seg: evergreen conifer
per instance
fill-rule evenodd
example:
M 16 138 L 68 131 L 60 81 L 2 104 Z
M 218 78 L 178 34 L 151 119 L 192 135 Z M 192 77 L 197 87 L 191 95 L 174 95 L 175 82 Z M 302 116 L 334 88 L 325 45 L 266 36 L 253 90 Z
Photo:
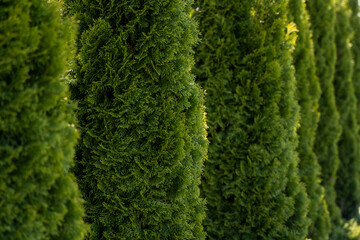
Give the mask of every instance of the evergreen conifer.
M 295 75 L 297 83 L 297 89 L 296 96 L 301 108 L 300 113 L 300 126 L 298 130 L 299 140 L 298 151 L 300 160 L 299 165 L 301 180 L 305 183 L 308 196 L 310 200 L 309 213 L 309 217 L 312 222 L 309 229 L 309 237 L 313 239 L 328 239 L 331 227 L 330 219 L 326 202 L 324 198 L 324 190 L 320 182 L 320 178 L 321 170 L 316 156 L 313 149 L 317 125 L 319 119 L 318 104 L 321 92 L 320 87 L 319 80 L 315 74 L 315 61 L 308 14 L 303 0 L 289 0 L 289 20 L 294 22 L 298 30 L 298 36 L 293 54 L 295 70 Z
M 0 239 L 5 240 L 56 240 L 79 240 L 83 238 L 87 228 L 82 220 L 83 214 L 80 197 L 73 175 L 69 173 L 69 169 L 72 164 L 77 135 L 72 123 L 73 108 L 67 102 L 68 90 L 64 81 L 59 79 L 64 73 L 73 35 L 73 24 L 67 19 L 62 20 L 57 6 L 44 0 L 22 0 L 12 1 L 0 1 Z
M 291 55 L 292 41 L 294 37 L 294 28 L 289 24 L 287 34 L 285 34 L 287 23 L 287 1 L 281 0 L 270 1 L 198 0 L 196 6 L 203 42 L 197 48 L 197 62 L 196 73 L 199 83 L 207 92 L 206 98 L 207 116 L 209 128 L 209 158 L 206 163 L 201 193 L 207 198 L 207 215 L 205 226 L 209 239 L 304 239 L 307 233 L 308 220 L 306 216 L 308 204 L 308 200 L 303 187 L 299 182 L 296 151 L 297 143 L 296 130 L 298 122 L 298 106 L 295 100 L 295 81 Z
M 354 89 L 357 100 L 357 119 L 359 126 L 360 124 L 360 29 L 359 4 L 358 0 L 349 0 L 349 7 L 352 11 L 351 20 L 351 25 L 353 29 L 353 33 L 352 44 L 352 53 L 354 61 L 353 74 L 352 80 L 353 80 Z
M 320 118 L 316 135 L 314 149 L 321 167 L 321 177 L 325 192 L 325 197 L 332 222 L 337 226 L 341 224 L 341 218 L 340 211 L 336 204 L 336 195 L 335 188 L 336 176 L 339 163 L 338 149 L 337 145 L 341 132 L 341 126 L 339 120 L 339 114 L 336 107 L 334 87 L 333 83 L 335 70 L 336 55 L 335 34 L 335 0 L 308 0 L 307 5 L 308 11 L 310 16 L 311 28 L 313 34 L 313 38 L 316 66 L 316 74 L 319 78 L 321 91 L 321 95 L 319 105 Z
M 359 168 L 360 166 L 359 143 L 357 115 L 357 101 L 352 80 L 353 66 L 352 52 L 350 44 L 353 32 L 351 25 L 351 12 L 348 8 L 348 0 L 337 0 L 336 17 L 336 35 L 337 57 L 336 68 L 334 82 L 337 108 L 340 114 L 340 121 L 342 128 L 342 134 L 338 144 L 340 163 L 337 175 L 338 175 L 336 183 L 337 203 L 340 208 L 342 217 L 347 220 L 357 216 L 360 200 L 360 181 Z
M 353 30 L 353 37 L 351 43 L 352 47 L 353 63 L 353 73 L 352 80 L 354 88 L 355 96 L 357 100 L 356 113 L 357 122 L 358 126 L 358 130 L 359 132 L 360 120 L 360 25 L 359 8 L 359 4 L 358 0 L 349 0 L 349 7 L 352 11 L 351 20 L 351 26 Z M 359 165 L 355 167 L 358 167 L 358 173 L 360 173 Z M 360 216 L 358 216 L 356 220 L 360 221 Z M 359 137 L 358 141 L 360 144 L 360 139 Z
M 199 195 L 200 176 L 207 147 L 204 118 L 203 93 L 194 82 L 194 78 L 190 71 L 193 65 L 192 48 L 197 40 L 196 24 L 190 17 L 192 0 L 161 0 L 88 1 L 66 0 L 65 4 L 70 14 L 76 14 L 80 21 L 80 40 L 78 44 L 78 62 L 75 71 L 75 79 L 71 85 L 72 97 L 79 104 L 77 115 L 81 131 L 81 141 L 77 149 L 75 172 L 86 201 L 87 220 L 92 226 L 91 239 L 182 239 L 204 239 L 205 235 L 202 226 L 204 214 L 204 202 Z

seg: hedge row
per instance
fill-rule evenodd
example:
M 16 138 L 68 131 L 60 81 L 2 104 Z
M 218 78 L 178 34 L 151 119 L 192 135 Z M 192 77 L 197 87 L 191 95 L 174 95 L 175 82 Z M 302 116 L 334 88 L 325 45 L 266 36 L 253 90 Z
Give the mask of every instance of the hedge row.
M 358 0 L 269 0 L 248 1 L 226 0 L 125 0 L 121 1 L 59 0 L 0 1 L 0 239 L 57 239 L 61 240 L 92 239 L 257 239 L 359 239 L 360 173 L 359 133 L 360 113 L 360 29 Z

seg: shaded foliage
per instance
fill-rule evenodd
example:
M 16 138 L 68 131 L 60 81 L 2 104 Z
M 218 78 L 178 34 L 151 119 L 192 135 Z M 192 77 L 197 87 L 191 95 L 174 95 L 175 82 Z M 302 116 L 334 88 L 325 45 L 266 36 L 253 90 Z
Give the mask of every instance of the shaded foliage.
M 205 166 L 205 171 L 202 183 L 202 192 L 207 200 L 207 215 L 205 226 L 209 239 L 305 239 L 309 222 L 306 217 L 308 201 L 304 188 L 299 182 L 297 164 L 298 160 L 296 152 L 297 142 L 296 129 L 298 124 L 299 108 L 295 99 L 295 84 L 294 71 L 291 65 L 291 51 L 294 34 L 290 25 L 286 34 L 287 18 L 287 1 L 269 1 L 201 0 L 197 2 L 198 11 L 195 15 L 199 20 L 202 42 L 197 49 L 197 66 L 195 71 L 200 85 L 207 91 L 206 102 L 209 130 L 209 158 Z
M 312 35 L 310 29 L 309 18 L 304 1 L 300 0 L 289 0 L 289 20 L 295 23 L 298 31 L 298 35 L 293 55 L 295 70 L 295 75 L 297 83 L 297 89 L 296 96 L 301 107 L 300 114 L 300 126 L 298 130 L 299 140 L 298 151 L 300 160 L 299 165 L 301 179 L 305 184 L 310 201 L 309 210 L 309 217 L 312 222 L 309 229 L 309 237 L 313 239 L 328 239 L 331 228 L 331 224 L 326 202 L 324 198 L 324 190 L 321 184 L 320 176 L 321 170 L 316 156 L 314 152 L 314 143 L 318 120 L 319 120 L 318 103 L 321 93 L 319 80 L 315 73 L 315 60 L 312 39 Z
M 358 211 L 360 200 L 360 179 L 359 170 L 360 164 L 358 127 L 357 116 L 357 101 L 352 80 L 353 66 L 352 52 L 350 42 L 352 37 L 353 31 L 350 20 L 351 16 L 351 12 L 347 5 L 348 0 L 338 0 L 337 5 L 336 30 L 337 59 L 335 77 L 334 82 L 336 98 L 336 102 L 340 115 L 340 121 L 343 130 L 338 144 L 340 163 L 337 175 L 338 175 L 336 183 L 337 203 L 341 211 L 342 217 L 348 220 L 358 215 Z
M 336 197 L 335 186 L 337 170 L 339 165 L 338 147 L 337 146 L 341 132 L 341 128 L 339 116 L 335 101 L 335 92 L 333 83 L 334 79 L 336 58 L 335 31 L 335 0 L 313 0 L 307 2 L 307 6 L 310 17 L 311 29 L 313 33 L 313 37 L 316 65 L 316 74 L 319 78 L 321 90 L 322 91 L 319 103 L 320 118 L 316 135 L 314 149 L 322 169 L 321 174 L 322 183 L 325 190 L 325 197 L 332 222 L 336 226 L 341 225 L 341 218 L 340 211 L 336 203 Z
M 72 23 L 66 19 L 62 20 L 56 5 L 43 0 L 0 1 L 0 239 L 5 240 L 16 239 L 39 240 L 43 239 L 76 240 L 82 240 L 87 228 L 81 219 L 84 215 L 79 194 L 73 175 L 69 173 L 69 169 L 72 164 L 77 135 L 72 123 L 73 107 L 66 101 L 68 90 L 64 80 L 60 81 L 60 76 L 64 73 L 72 42 L 74 29 Z

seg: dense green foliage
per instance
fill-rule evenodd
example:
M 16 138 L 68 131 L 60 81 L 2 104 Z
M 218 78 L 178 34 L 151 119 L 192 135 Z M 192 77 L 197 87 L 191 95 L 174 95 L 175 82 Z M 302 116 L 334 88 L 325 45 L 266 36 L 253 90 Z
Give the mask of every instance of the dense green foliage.
M 197 66 L 195 72 L 198 77 L 199 84 L 207 91 L 206 102 L 209 131 L 209 155 L 202 184 L 202 192 L 207 200 L 207 215 L 205 226 L 209 239 L 304 239 L 307 233 L 308 220 L 306 216 L 308 204 L 308 200 L 303 187 L 299 182 L 299 177 L 297 172 L 296 135 L 299 108 L 295 100 L 295 83 L 294 72 L 291 66 L 292 28 L 285 36 L 287 7 L 287 1 L 279 0 L 273 1 L 199 0 L 196 5 L 198 9 L 196 14 L 202 34 L 202 42 L 197 49 Z
M 301 179 L 305 184 L 310 201 L 309 211 L 308 215 L 312 222 L 309 229 L 309 237 L 313 239 L 328 239 L 331 226 L 329 215 L 326 202 L 324 198 L 324 190 L 320 182 L 320 178 L 321 170 L 316 156 L 313 149 L 317 124 L 319 119 L 318 104 L 321 92 L 320 87 L 319 80 L 315 74 L 315 61 L 308 15 L 306 9 L 304 1 L 300 0 L 289 0 L 289 20 L 294 22 L 298 30 L 298 36 L 293 54 L 295 70 L 295 75 L 297 83 L 297 90 L 296 95 L 301 108 L 300 113 L 300 126 L 298 130 L 299 140 L 299 144 L 297 150 L 300 158 L 299 167 Z
M 349 0 L 349 7 L 352 11 L 351 20 L 350 18 L 351 24 L 351 26 L 353 30 L 353 37 L 351 42 L 352 48 L 353 61 L 354 61 L 352 81 L 353 83 L 355 94 L 357 100 L 357 104 L 356 109 L 357 107 L 356 115 L 358 127 L 360 126 L 360 25 L 359 8 L 359 4 L 358 0 Z M 353 167 L 357 168 L 358 174 L 360 173 L 360 165 L 358 162 L 358 165 Z M 357 218 L 359 222 L 360 221 L 360 217 L 358 216 Z M 360 139 L 358 139 L 358 142 L 360 142 Z M 359 127 L 357 130 L 359 131 Z
M 75 171 L 86 202 L 87 220 L 92 226 L 91 239 L 204 239 L 205 235 L 202 226 L 204 215 L 204 202 L 199 195 L 200 176 L 207 146 L 204 117 L 203 94 L 198 86 L 194 82 L 194 78 L 190 71 L 193 64 L 192 47 L 198 39 L 195 22 L 190 18 L 192 0 L 162 0 L 86 1 L 65 0 L 69 13 L 77 15 L 80 21 L 80 40 L 78 44 L 79 57 L 72 86 L 72 98 L 79 102 L 77 114 L 82 136 L 77 150 Z
M 352 80 L 353 78 L 353 83 L 357 100 L 357 119 L 359 126 L 360 124 L 360 29 L 359 4 L 358 0 L 349 0 L 349 7 L 352 11 L 351 20 L 351 25 L 353 29 L 353 34 L 354 34 L 351 42 L 352 44 L 352 51 L 354 62 L 353 75 Z
M 337 203 L 340 208 L 342 217 L 346 219 L 350 219 L 358 214 L 358 210 L 360 201 L 360 179 L 359 170 L 360 164 L 358 127 L 357 118 L 357 102 L 352 81 L 353 66 L 352 53 L 350 43 L 353 31 L 350 23 L 351 13 L 347 5 L 348 0 L 337 0 L 336 17 L 336 35 L 337 57 L 336 69 L 334 82 L 337 108 L 340 114 L 340 122 L 343 130 L 338 144 L 340 163 L 337 175 L 338 175 L 336 183 Z
M 321 175 L 322 183 L 325 189 L 325 197 L 332 222 L 336 225 L 340 224 L 341 218 L 340 211 L 336 204 L 336 194 L 335 189 L 336 175 L 339 163 L 338 150 L 337 144 L 341 133 L 341 126 L 339 122 L 339 114 L 336 107 L 334 87 L 333 83 L 335 70 L 336 55 L 335 34 L 335 4 L 334 0 L 308 0 L 307 7 L 309 12 L 314 45 L 316 65 L 316 73 L 319 78 L 321 90 L 322 91 L 319 103 L 319 107 L 320 117 L 314 145 L 314 150 L 317 156 L 320 165 L 322 169 Z
M 349 0 L 349 7 L 352 11 L 351 20 L 351 25 L 353 29 L 353 33 L 354 33 L 351 43 L 352 43 L 352 51 L 354 62 L 353 75 L 352 80 L 353 78 L 353 83 L 357 100 L 357 120 L 360 125 L 360 28 L 359 5 L 358 0 Z
M 0 1 L 0 239 L 5 240 L 25 239 L 30 240 L 69 240 L 82 239 L 86 230 L 86 225 L 82 222 L 83 211 L 77 187 L 73 175 L 68 172 L 72 162 L 77 135 L 74 128 L 71 124 L 73 110 L 66 100 L 68 90 L 64 81 L 60 81 L 60 76 L 64 73 L 73 35 L 73 25 L 67 20 L 62 21 L 57 6 L 44 0 Z

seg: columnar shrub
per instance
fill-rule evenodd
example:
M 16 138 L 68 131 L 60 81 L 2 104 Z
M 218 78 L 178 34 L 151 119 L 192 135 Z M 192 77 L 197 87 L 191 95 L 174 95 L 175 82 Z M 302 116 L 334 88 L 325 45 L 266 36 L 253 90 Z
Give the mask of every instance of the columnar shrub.
M 354 89 L 357 100 L 357 120 L 359 125 L 360 123 L 360 25 L 359 8 L 359 4 L 358 0 L 349 0 L 349 7 L 352 11 L 351 20 L 351 25 L 353 29 L 353 37 L 351 42 L 352 44 L 352 51 L 354 62 L 353 75 L 352 79 L 353 81 Z
M 196 73 L 199 83 L 207 92 L 206 98 L 207 116 L 209 128 L 209 158 L 206 163 L 201 193 L 207 198 L 207 215 L 205 226 L 209 239 L 304 239 L 307 233 L 308 220 L 306 216 L 308 204 L 308 200 L 303 187 L 299 182 L 296 148 L 297 144 L 296 130 L 298 122 L 298 106 L 295 100 L 295 81 L 291 55 L 293 30 L 290 26 L 286 35 L 285 32 L 287 21 L 287 1 L 279 0 L 273 1 L 199 0 L 196 5 L 198 18 L 202 35 L 202 42 L 197 49 L 197 62 Z
M 357 100 L 356 115 L 358 127 L 360 126 L 360 25 L 359 8 L 359 4 L 358 0 L 349 0 L 349 7 L 352 11 L 351 20 L 351 26 L 353 30 L 353 37 L 351 43 L 352 47 L 353 63 L 354 64 L 353 69 L 353 73 L 352 80 L 354 88 L 355 94 Z M 358 220 L 360 220 L 360 217 L 358 217 Z M 359 165 L 355 167 L 359 167 L 360 167 Z M 360 142 L 360 139 L 357 140 Z M 359 173 L 360 169 L 358 168 Z M 359 127 L 358 130 L 359 132 Z
M 357 101 L 352 80 L 353 64 L 352 53 L 350 43 L 353 31 L 350 20 L 351 18 L 351 12 L 347 7 L 348 0 L 338 0 L 336 12 L 336 35 L 337 57 L 336 68 L 334 82 L 337 108 L 340 114 L 340 122 L 343 130 L 338 144 L 340 163 L 338 171 L 338 177 L 336 183 L 337 203 L 340 208 L 343 219 L 349 219 L 357 215 L 360 201 L 360 179 L 359 170 L 360 164 L 358 127 L 357 116 Z
M 60 77 L 64 73 L 72 39 L 73 25 L 69 20 L 62 20 L 57 6 L 44 0 L 0 1 L 0 239 L 5 240 L 15 239 L 38 240 L 56 239 L 67 240 L 82 239 L 86 231 L 86 226 L 82 220 L 83 212 L 77 187 L 73 175 L 69 173 L 69 168 L 72 164 L 77 135 L 72 123 L 73 108 L 67 103 L 68 90 L 64 81 Z
M 309 19 L 305 4 L 302 0 L 289 0 L 289 20 L 294 22 L 298 30 L 298 36 L 293 54 L 295 70 L 295 75 L 297 83 L 297 90 L 296 94 L 300 107 L 300 126 L 298 130 L 299 139 L 298 150 L 300 160 L 299 165 L 301 180 L 305 183 L 308 196 L 310 200 L 309 211 L 309 217 L 312 222 L 309 229 L 309 237 L 315 239 L 328 239 L 330 231 L 331 224 L 326 202 L 324 198 L 324 190 L 320 182 L 320 178 L 321 170 L 316 156 L 314 152 L 314 143 L 317 125 L 319 119 L 318 104 L 321 92 L 320 87 L 319 80 L 315 74 L 315 62 L 313 44 L 311 39 L 312 35 L 310 29 Z
M 335 225 L 339 225 L 341 217 L 339 209 L 336 204 L 336 194 L 335 189 L 336 175 L 339 163 L 338 150 L 337 144 L 341 133 L 341 126 L 339 122 L 339 114 L 336 107 L 334 87 L 333 83 L 335 70 L 336 55 L 335 34 L 335 0 L 308 0 L 307 7 L 309 12 L 314 45 L 316 65 L 316 73 L 319 78 L 321 90 L 322 91 L 319 103 L 319 107 L 320 117 L 316 134 L 314 149 L 321 167 L 321 177 L 325 192 L 325 198 L 327 202 L 331 220 Z
M 204 202 L 199 195 L 200 176 L 207 146 L 205 131 L 203 100 L 203 93 L 194 82 L 194 78 L 190 71 L 193 65 L 192 48 L 197 40 L 196 24 L 190 17 L 192 0 L 161 0 L 88 1 L 66 0 L 66 5 L 69 12 L 78 16 L 80 21 L 80 39 L 78 43 L 78 61 L 75 71 L 75 79 L 71 85 L 72 97 L 78 104 L 77 115 L 81 131 L 81 140 L 77 150 L 75 171 L 86 202 L 87 220 L 92 226 L 91 239 L 205 239 L 202 224 L 204 213 Z

